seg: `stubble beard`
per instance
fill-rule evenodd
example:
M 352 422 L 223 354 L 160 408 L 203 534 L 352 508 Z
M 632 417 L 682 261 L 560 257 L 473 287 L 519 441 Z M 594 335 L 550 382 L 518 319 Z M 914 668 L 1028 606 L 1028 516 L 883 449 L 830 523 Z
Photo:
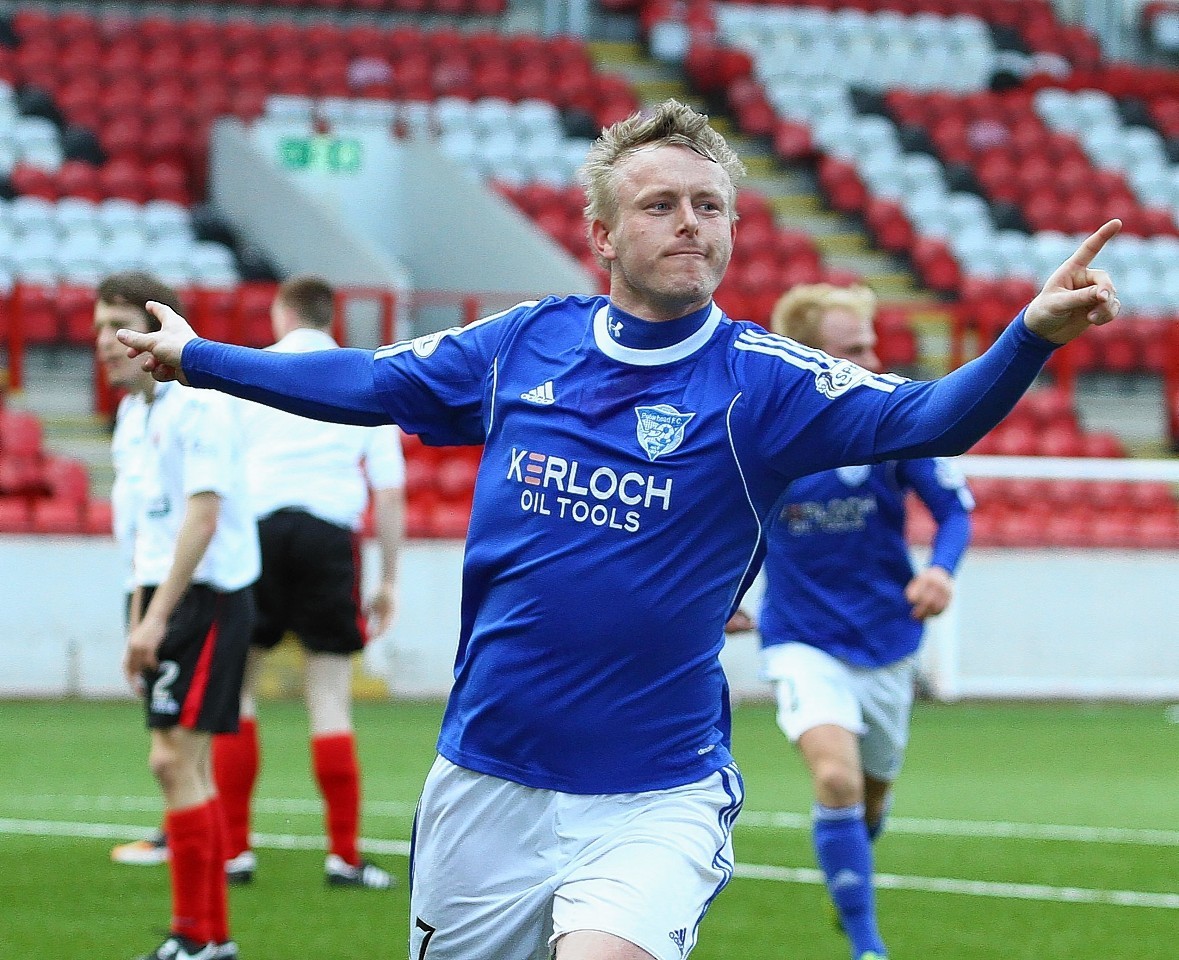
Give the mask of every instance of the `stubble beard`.
M 636 285 L 624 271 L 622 278 L 626 286 L 636 297 L 657 311 L 662 319 L 670 319 L 685 315 L 702 306 L 710 300 L 720 281 L 710 263 L 705 273 L 694 273 L 689 277 L 662 277 L 657 275 L 650 281 Z

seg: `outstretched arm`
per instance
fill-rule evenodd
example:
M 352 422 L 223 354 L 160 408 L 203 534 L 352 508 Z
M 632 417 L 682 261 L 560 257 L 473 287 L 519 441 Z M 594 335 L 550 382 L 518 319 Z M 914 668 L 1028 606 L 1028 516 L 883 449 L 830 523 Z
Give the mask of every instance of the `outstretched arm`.
M 196 387 L 207 387 L 314 419 L 373 426 L 391 421 L 379 402 L 373 382 L 371 352 L 346 348 L 300 354 L 282 354 L 199 339 L 183 317 L 165 305 L 151 301 L 146 306 L 161 323 L 161 330 L 151 333 L 122 329 L 116 334 L 132 357 L 141 356 L 143 367 L 159 381 L 174 380 Z
M 1095 256 L 1121 228 L 1121 221 L 1111 220 L 1090 236 L 1049 278 L 1038 295 L 986 353 L 941 379 L 899 391 L 899 402 L 882 418 L 876 453 L 878 457 L 901 458 L 962 453 L 993 428 L 1030 386 L 1054 347 L 1069 342 L 1090 326 L 1100 326 L 1113 320 L 1121 310 L 1114 285 L 1106 272 L 1088 267 Z

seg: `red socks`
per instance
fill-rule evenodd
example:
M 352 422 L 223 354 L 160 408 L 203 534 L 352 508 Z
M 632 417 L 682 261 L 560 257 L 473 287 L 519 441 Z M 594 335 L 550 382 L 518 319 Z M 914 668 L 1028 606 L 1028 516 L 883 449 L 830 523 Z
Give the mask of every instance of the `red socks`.
M 311 743 L 313 773 L 325 802 L 325 826 L 331 851 L 353 866 L 359 864 L 358 839 L 360 799 L 359 769 L 354 736 L 350 731 L 313 737 Z M 260 751 L 256 718 L 241 718 L 237 734 L 219 734 L 213 738 L 212 769 L 223 812 L 226 838 L 224 861 L 249 849 L 250 815 L 251 799 L 260 764 Z
M 227 858 L 227 832 L 222 805 L 218 797 L 214 796 L 209 802 L 210 816 L 213 827 L 212 857 L 210 865 L 208 918 L 210 939 L 218 943 L 223 943 L 229 939 L 228 885 L 224 865 Z
M 314 774 L 325 802 L 325 823 L 330 851 L 354 866 L 360 863 L 357 845 L 358 838 L 360 798 L 359 772 L 354 735 L 350 732 L 312 737 L 311 748 Z
M 209 906 L 212 896 L 210 886 L 215 868 L 220 871 L 224 884 L 224 862 L 216 857 L 213 802 L 206 802 L 196 806 L 165 813 L 164 823 L 170 855 L 170 868 L 172 892 L 172 911 L 171 932 L 202 943 L 210 940 Z
M 226 859 L 234 857 L 250 848 L 250 811 L 251 800 L 260 764 L 260 750 L 256 717 L 242 717 L 239 722 L 239 731 L 235 734 L 219 734 L 213 737 L 212 756 L 212 772 L 223 810 L 226 833 Z

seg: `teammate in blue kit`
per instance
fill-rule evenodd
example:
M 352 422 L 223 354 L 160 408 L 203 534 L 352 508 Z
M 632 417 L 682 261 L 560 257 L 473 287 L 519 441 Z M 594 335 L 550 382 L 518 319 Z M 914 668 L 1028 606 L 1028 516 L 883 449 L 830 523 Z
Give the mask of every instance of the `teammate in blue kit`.
M 984 356 L 939 381 L 921 384 L 876 374 L 725 316 L 711 300 L 731 257 L 740 161 L 703 115 L 670 101 L 604 130 L 583 166 L 590 243 L 610 273 L 610 296 L 549 297 L 459 327 L 379 349 L 281 355 L 200 340 L 176 313 L 160 305 L 161 333 L 119 332 L 120 339 L 155 377 L 212 387 L 314 417 L 366 424 L 393 422 L 431 444 L 484 444 L 464 560 L 461 627 L 453 687 L 416 818 L 411 876 L 411 957 L 429 960 L 678 960 L 693 950 L 702 914 L 734 872 L 731 833 L 744 796 L 731 753 L 727 687 L 719 659 L 724 625 L 762 559 L 765 523 L 790 480 L 843 464 L 961 452 L 995 424 L 1025 391 L 1055 345 L 1117 315 L 1110 278 L 1087 264 L 1120 225 L 1115 220 L 1089 239 Z
M 765 676 L 775 684 L 779 726 L 799 749 L 810 772 L 815 798 L 813 837 L 817 858 L 855 960 L 883 958 L 886 952 L 876 921 L 871 842 L 882 829 L 891 787 L 900 769 L 907 741 L 916 673 L 916 655 L 926 618 L 943 612 L 951 598 L 955 571 L 969 541 L 973 501 L 960 470 L 949 460 L 923 458 L 836 468 L 793 481 L 779 503 L 767 534 L 766 589 L 759 619 Z M 880 370 L 874 329 L 875 297 L 867 287 L 841 288 L 820 284 L 793 288 L 776 303 L 771 319 L 774 332 L 872 370 Z M 905 539 L 905 496 L 911 490 L 928 506 L 937 524 L 930 563 L 915 573 Z

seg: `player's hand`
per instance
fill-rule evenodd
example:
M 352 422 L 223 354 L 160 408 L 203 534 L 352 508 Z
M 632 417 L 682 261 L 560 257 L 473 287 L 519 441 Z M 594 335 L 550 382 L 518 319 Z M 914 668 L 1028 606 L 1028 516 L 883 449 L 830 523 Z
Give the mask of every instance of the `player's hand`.
M 1090 326 L 1100 326 L 1113 320 L 1120 313 L 1120 305 L 1113 282 L 1105 271 L 1090 268 L 1089 264 L 1109 240 L 1119 232 L 1122 225 L 1119 219 L 1109 221 L 1087 238 L 1075 252 L 1049 277 L 1040 293 L 1035 297 L 1025 312 L 1025 324 L 1036 334 L 1058 344 L 1064 344 L 1078 336 Z
M 166 631 L 166 624 L 149 614 L 144 616 L 128 635 L 123 664 L 125 676 L 133 689 L 140 692 L 142 685 L 142 675 L 145 670 L 155 669 L 158 665 L 157 653 Z
M 755 629 L 755 624 L 751 617 L 742 609 L 738 609 L 732 616 L 726 624 L 724 630 L 725 634 L 750 631 Z
M 189 341 L 196 338 L 196 334 L 186 320 L 169 307 L 161 303 L 148 301 L 145 308 L 162 324 L 159 331 L 148 333 L 123 328 L 116 332 L 117 339 L 128 348 L 128 357 L 142 357 L 142 369 L 151 373 L 154 379 L 161 382 L 174 380 L 187 384 L 181 368 L 180 358 L 184 347 Z
M 950 602 L 953 592 L 953 578 L 947 570 L 938 566 L 930 566 L 920 572 L 910 581 L 905 590 L 905 597 L 912 607 L 911 616 L 918 621 L 942 613 Z
M 366 606 L 365 611 L 368 624 L 368 632 L 371 637 L 377 637 L 381 635 L 391 626 L 395 612 L 396 596 L 395 583 L 382 583 L 376 593 L 371 597 Z

